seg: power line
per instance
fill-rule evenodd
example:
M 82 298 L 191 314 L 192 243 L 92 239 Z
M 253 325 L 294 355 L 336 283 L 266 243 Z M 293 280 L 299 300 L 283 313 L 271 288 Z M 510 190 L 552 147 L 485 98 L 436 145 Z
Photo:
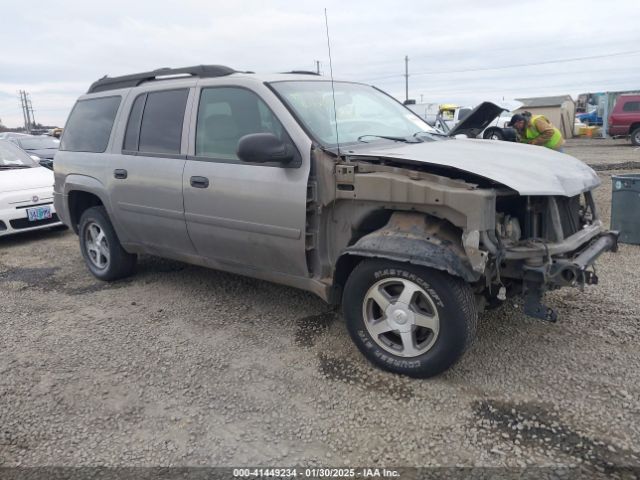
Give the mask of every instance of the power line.
M 607 82 L 605 87 L 602 83 L 585 80 L 580 82 L 576 82 L 547 86 L 528 85 L 522 86 L 519 85 L 508 90 L 508 96 L 514 95 L 523 96 L 535 96 L 534 93 L 513 94 L 514 91 L 528 92 L 547 91 L 557 91 L 561 89 L 571 90 L 575 92 L 583 91 L 598 92 L 610 90 L 613 88 L 621 88 L 625 90 L 633 90 L 635 84 L 629 81 Z M 476 88 L 472 92 L 467 88 L 452 89 L 443 86 L 438 89 L 432 90 L 425 89 L 425 96 L 454 96 L 460 94 L 472 94 L 477 97 L 483 94 L 497 93 L 501 92 L 500 96 L 505 95 L 505 90 L 495 87 L 487 86 L 483 88 Z M 395 97 L 400 98 L 398 93 Z
M 453 48 L 455 46 L 449 46 L 453 49 L 441 48 L 432 51 L 436 51 L 439 53 L 432 55 L 412 55 L 412 61 L 441 59 L 443 56 L 452 57 L 460 56 L 465 54 L 472 57 L 479 56 L 483 58 L 491 57 L 495 58 L 497 55 L 491 55 L 497 52 L 513 51 L 522 52 L 523 48 L 520 46 L 515 47 L 511 46 L 507 47 L 503 46 L 496 47 L 492 46 L 487 46 L 483 47 L 479 50 L 470 50 L 467 48 Z M 611 41 L 607 42 L 600 42 L 593 44 L 579 44 L 585 50 L 608 47 L 613 48 L 621 48 L 629 46 L 632 48 L 636 46 L 636 41 Z M 381 60 L 367 59 L 367 66 L 397 65 L 399 60 Z M 535 45 L 541 50 L 557 47 L 557 40 L 552 42 L 538 43 Z M 584 40 L 584 34 L 567 37 L 563 37 L 563 42 L 577 39 Z
M 514 72 L 484 76 L 450 78 L 442 78 L 422 80 L 422 85 L 426 85 L 427 88 L 434 87 L 449 87 L 453 84 L 458 85 L 476 85 L 480 82 L 487 82 L 491 81 L 495 84 L 508 82 L 510 84 L 515 80 L 522 79 L 523 75 L 519 75 Z M 555 81 L 561 78 L 572 77 L 574 78 L 579 75 L 590 74 L 589 81 L 602 79 L 600 74 L 604 72 L 611 73 L 611 68 L 594 68 L 590 69 L 586 69 L 556 72 L 553 75 Z M 634 82 L 640 81 L 640 74 L 637 67 L 632 65 L 627 68 L 616 69 L 616 79 L 623 74 L 625 81 Z M 537 78 L 549 77 L 549 73 L 543 72 L 527 73 L 525 80 Z M 581 77 L 578 81 L 585 81 Z
M 618 52 L 607 54 L 579 57 L 552 60 L 532 63 L 516 64 L 493 67 L 487 67 L 470 69 L 456 70 L 445 70 L 417 73 L 413 73 L 412 76 L 436 75 L 458 73 L 465 73 L 496 70 L 534 66 L 553 64 L 580 61 L 628 55 L 640 54 L 640 50 L 636 50 L 634 51 Z M 400 75 L 390 75 L 368 79 L 368 81 L 372 81 L 398 77 Z

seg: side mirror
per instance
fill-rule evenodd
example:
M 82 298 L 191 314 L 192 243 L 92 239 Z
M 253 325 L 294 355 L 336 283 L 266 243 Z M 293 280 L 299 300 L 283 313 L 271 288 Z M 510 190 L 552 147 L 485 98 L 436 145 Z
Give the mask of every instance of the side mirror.
M 289 163 L 294 157 L 291 147 L 274 135 L 270 133 L 256 133 L 246 135 L 240 138 L 236 151 L 238 158 L 245 162 L 256 163 L 276 162 L 283 163 Z

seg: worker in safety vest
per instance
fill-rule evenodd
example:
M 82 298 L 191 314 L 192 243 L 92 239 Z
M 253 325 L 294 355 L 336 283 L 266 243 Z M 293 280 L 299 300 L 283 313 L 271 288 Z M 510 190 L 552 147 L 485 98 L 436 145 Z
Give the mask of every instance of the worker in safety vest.
M 563 148 L 564 140 L 560 131 L 543 115 L 534 115 L 529 118 L 519 114 L 513 115 L 510 123 L 512 127 L 518 131 L 520 138 L 520 142 L 529 144 L 543 146 L 558 151 L 562 152 Z

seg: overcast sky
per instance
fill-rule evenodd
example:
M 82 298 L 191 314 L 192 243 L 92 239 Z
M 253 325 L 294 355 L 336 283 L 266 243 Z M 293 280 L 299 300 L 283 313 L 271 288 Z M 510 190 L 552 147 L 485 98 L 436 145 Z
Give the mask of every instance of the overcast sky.
M 201 64 L 224 64 L 243 71 L 274 72 L 296 69 L 315 70 L 315 60 L 320 60 L 322 73 L 329 74 L 324 8 L 328 10 L 334 77 L 372 83 L 404 101 L 404 56 L 409 55 L 409 97 L 426 102 L 453 102 L 470 106 L 483 100 L 506 101 L 519 97 L 614 90 L 640 89 L 640 0 L 596 1 L 584 0 L 440 1 L 308 1 L 176 0 L 92 2 L 88 0 L 18 2 L 3 0 L 0 12 L 0 120 L 10 128 L 23 124 L 18 90 L 30 92 L 37 122 L 62 126 L 75 100 L 96 79 L 106 74 L 114 76 L 168 66 L 173 67 Z

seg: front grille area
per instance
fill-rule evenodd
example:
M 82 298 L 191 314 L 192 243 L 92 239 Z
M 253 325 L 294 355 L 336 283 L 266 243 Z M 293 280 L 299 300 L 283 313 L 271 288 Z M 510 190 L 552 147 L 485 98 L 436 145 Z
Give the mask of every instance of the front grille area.
M 37 227 L 55 223 L 59 221 L 57 214 L 54 213 L 50 219 L 47 219 L 35 221 L 29 221 L 28 218 L 17 219 L 15 220 L 10 220 L 10 225 L 15 229 L 23 229 Z
M 0 231 L 4 231 L 7 230 L 6 224 L 2 221 L 0 221 Z
M 564 238 L 566 238 L 576 233 L 581 229 L 580 212 L 580 195 L 572 197 L 555 197 L 557 202 L 561 225 L 563 230 Z
M 534 239 L 552 242 L 561 241 L 580 231 L 586 222 L 585 215 L 585 208 L 580 204 L 583 197 L 587 206 L 591 195 L 588 191 L 584 196 L 578 195 L 572 197 L 554 196 L 507 196 L 497 199 L 496 205 L 498 214 L 508 215 L 517 219 L 522 231 L 522 240 Z M 593 211 L 589 218 L 595 218 Z

